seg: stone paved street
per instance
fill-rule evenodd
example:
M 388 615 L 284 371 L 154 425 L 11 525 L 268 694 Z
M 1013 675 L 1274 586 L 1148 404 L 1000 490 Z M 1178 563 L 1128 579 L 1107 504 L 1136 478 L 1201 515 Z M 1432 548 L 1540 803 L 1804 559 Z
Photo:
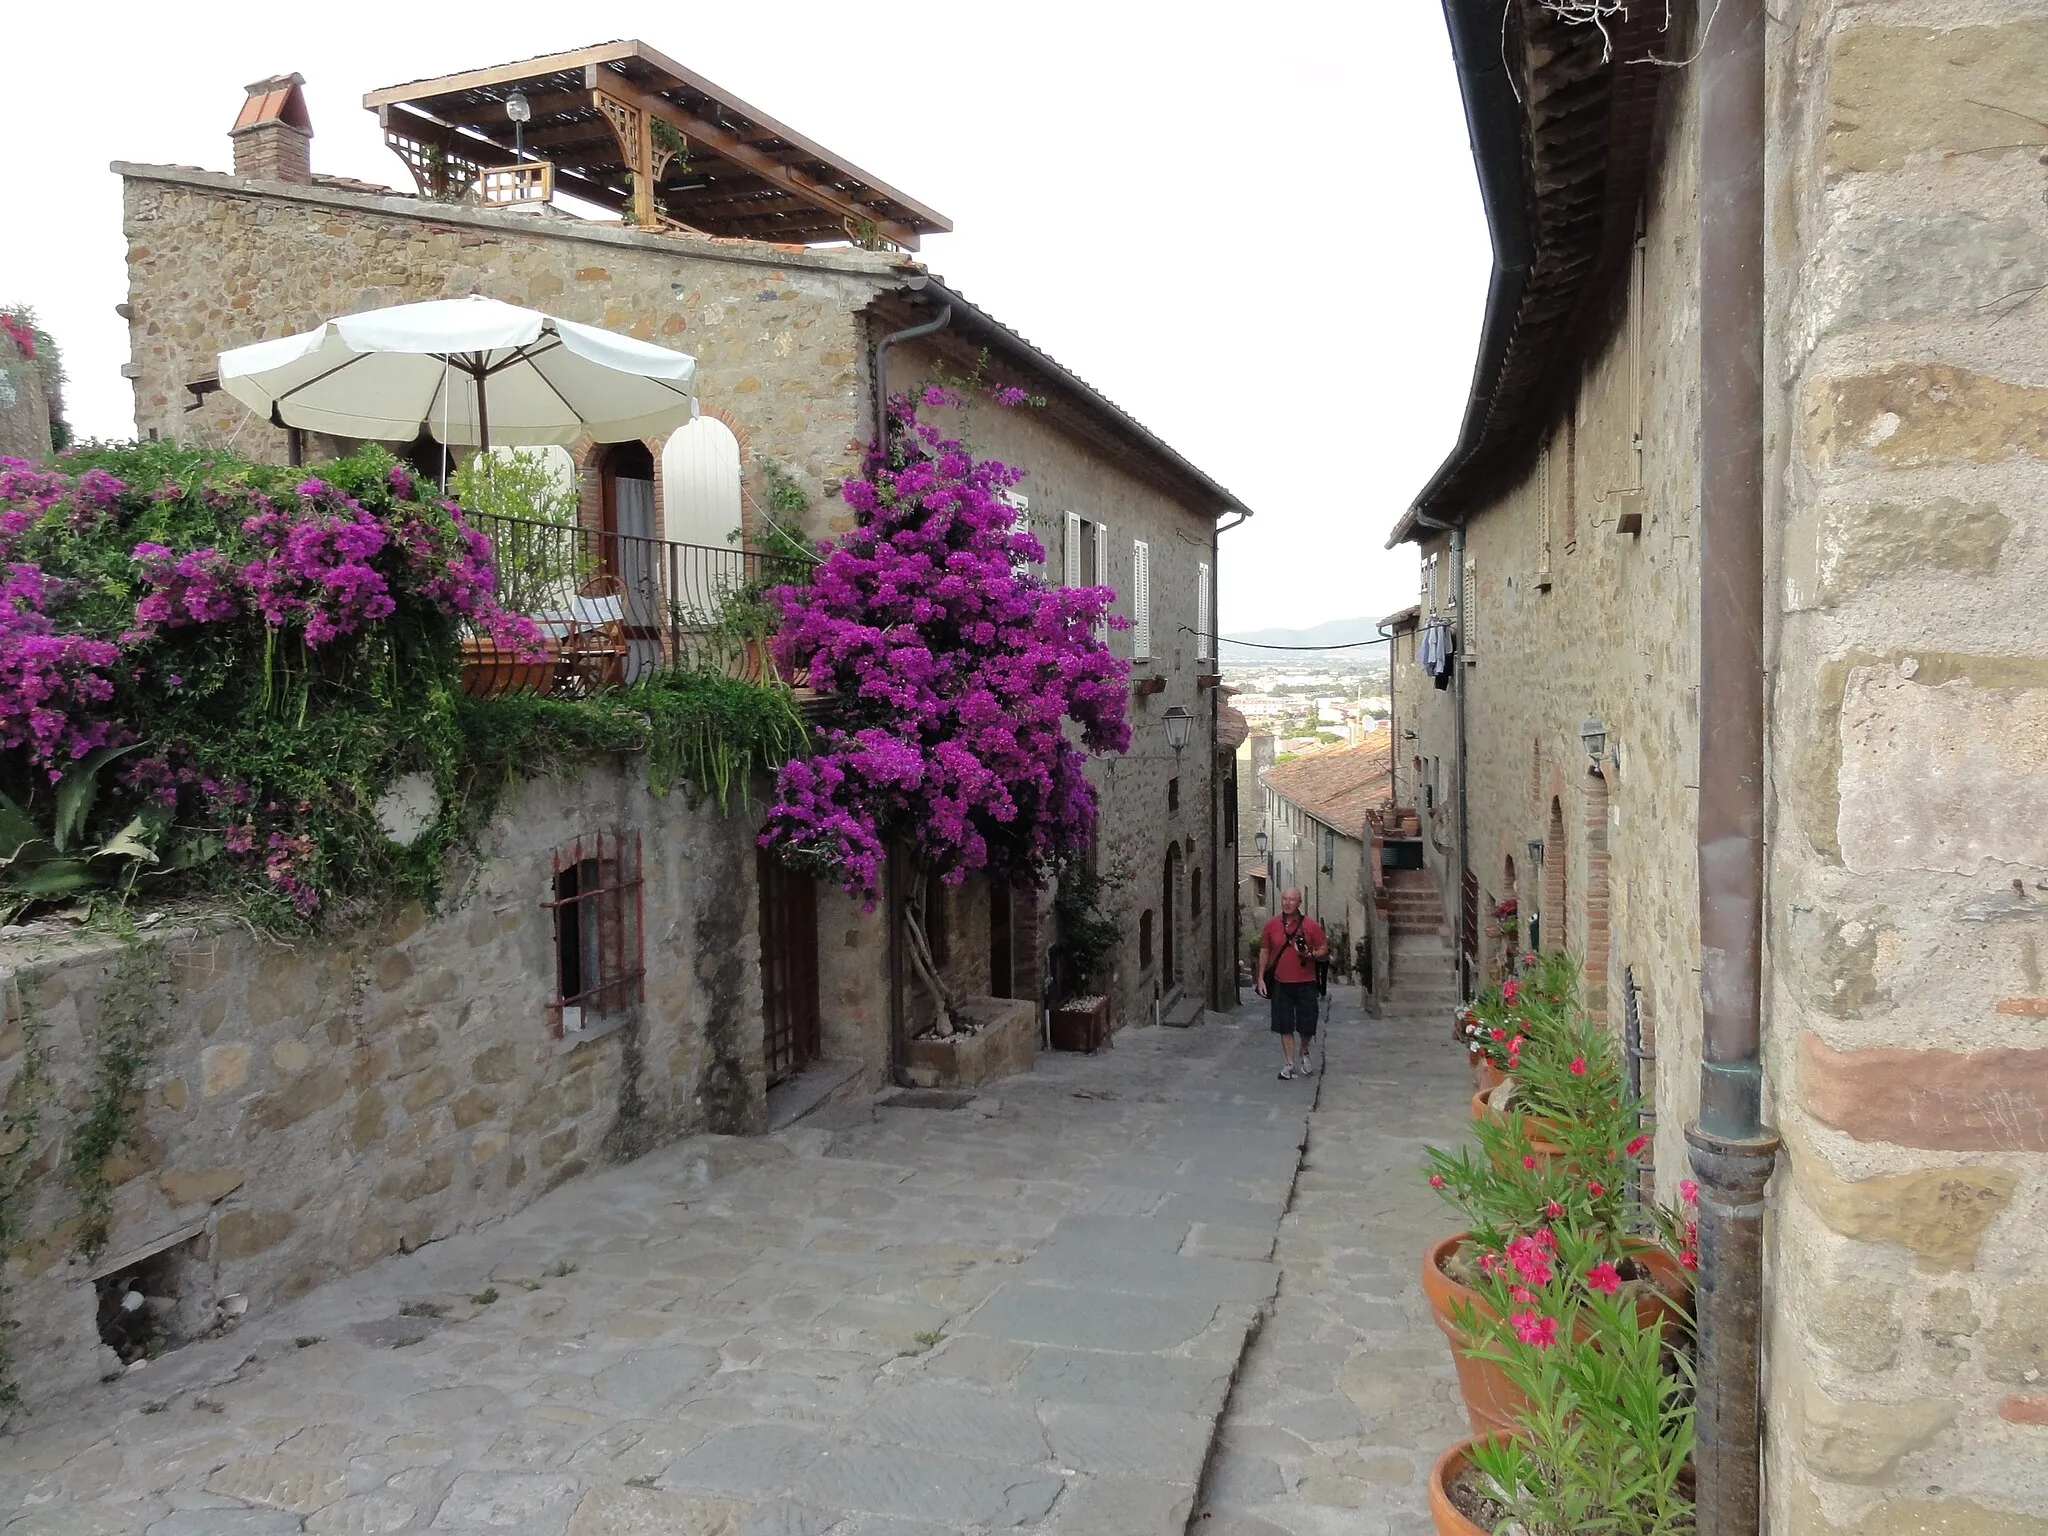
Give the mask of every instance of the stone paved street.
M 1341 993 L 1294 1200 L 1281 1225 L 1275 1257 L 1283 1272 L 1277 1301 L 1240 1370 L 1203 1489 L 1202 1536 L 1410 1536 L 1430 1530 L 1425 1481 L 1436 1454 L 1468 1431 L 1444 1341 L 1431 1322 L 1418 1280 L 1421 1254 L 1450 1229 L 1451 1213 L 1421 1179 L 1422 1147 L 1453 1144 L 1463 1133 L 1469 1082 L 1436 1014 L 1426 1020 L 1362 1017 Z
M 1447 1367 L 1411 1276 L 1424 1240 L 1442 1225 L 1413 1172 L 1421 1136 L 1457 1132 L 1455 1060 L 1429 1028 L 1365 1020 L 1340 1003 L 1328 1076 L 1281 1084 L 1259 1011 L 1185 1030 L 1132 1029 L 1099 1058 L 1053 1056 L 967 1105 L 865 1108 L 757 1141 L 700 1138 L 562 1189 L 518 1217 L 344 1279 L 225 1338 L 199 1343 L 48 1412 L 0 1448 L 0 1505 L 7 1535 L 269 1536 L 273 1533 L 507 1532 L 538 1536 L 904 1536 L 1019 1528 L 1098 1534 L 1185 1530 L 1227 1397 L 1230 1407 L 1194 1527 L 1204 1531 L 1413 1531 L 1429 1456 L 1457 1430 Z

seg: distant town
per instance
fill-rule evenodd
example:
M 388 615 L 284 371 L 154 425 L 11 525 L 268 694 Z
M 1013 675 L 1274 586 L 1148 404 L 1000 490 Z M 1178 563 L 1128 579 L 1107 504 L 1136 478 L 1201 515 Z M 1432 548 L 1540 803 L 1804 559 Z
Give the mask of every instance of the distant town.
M 1221 665 L 1225 684 L 1238 691 L 1230 702 L 1244 717 L 1252 733 L 1274 735 L 1277 760 L 1326 747 L 1356 745 L 1390 718 L 1391 703 L 1386 646 L 1375 644 L 1325 650 L 1285 650 L 1277 648 L 1292 643 L 1326 641 L 1338 646 L 1349 640 L 1376 637 L 1374 620 L 1357 619 L 1322 625 L 1307 631 L 1265 630 L 1223 636 Z

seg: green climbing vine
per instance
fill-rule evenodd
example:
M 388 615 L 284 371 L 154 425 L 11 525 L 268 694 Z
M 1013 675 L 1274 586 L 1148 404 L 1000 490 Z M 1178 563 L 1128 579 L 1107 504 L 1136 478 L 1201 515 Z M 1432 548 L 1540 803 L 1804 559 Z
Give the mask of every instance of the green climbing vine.
M 114 1189 L 105 1167 L 118 1151 L 132 1145 L 141 1108 L 142 1088 L 158 1023 L 158 991 L 163 978 L 161 946 L 153 941 L 132 937 L 123 947 L 107 989 L 100 999 L 92 1042 L 96 1052 L 89 1108 L 69 1139 L 69 1173 L 81 1199 L 75 1250 L 89 1263 L 102 1256 L 109 1239 Z
M 0 1103 L 0 1267 L 21 1237 L 26 1209 L 31 1200 L 30 1182 L 43 1106 L 48 1098 L 52 1080 L 46 1020 L 20 995 L 17 1028 L 21 1034 L 20 1066 Z M 7 1305 L 8 1289 L 0 1277 L 0 1411 L 19 1402 L 20 1390 L 14 1375 L 10 1336 L 19 1325 Z

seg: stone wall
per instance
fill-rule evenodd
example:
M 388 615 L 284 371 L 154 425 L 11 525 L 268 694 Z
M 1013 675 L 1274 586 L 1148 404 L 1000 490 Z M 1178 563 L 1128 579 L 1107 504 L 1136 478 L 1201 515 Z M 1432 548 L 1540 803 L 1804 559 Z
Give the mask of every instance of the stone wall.
M 331 316 L 400 303 L 478 293 L 615 330 L 693 354 L 703 406 L 733 427 L 749 469 L 772 457 L 810 493 L 820 536 L 847 511 L 830 493 L 857 465 L 869 431 L 860 311 L 877 293 L 900 283 L 899 260 L 858 251 L 825 251 L 636 231 L 574 219 L 499 211 L 309 185 L 257 182 L 188 169 L 118 164 L 124 177 L 131 353 L 138 433 L 225 445 L 246 456 L 282 463 L 286 434 L 255 418 L 224 392 L 209 393 L 196 411 L 186 384 L 214 375 L 220 350 L 312 328 Z
M 125 961 L 121 944 L 88 938 L 12 937 L 0 946 L 8 1018 L 0 1038 L 0 1079 L 12 1093 L 37 1039 L 53 1073 L 37 1132 L 20 1240 L 6 1257 L 7 1311 L 22 1324 L 9 1340 L 30 1405 L 99 1375 L 114 1358 L 96 1339 L 94 1281 L 169 1243 L 188 1243 L 189 1312 L 210 1319 L 214 1297 L 241 1294 L 255 1315 L 338 1274 L 516 1210 L 567 1179 L 685 1133 L 759 1130 L 766 1111 L 752 821 L 648 793 L 637 772 L 595 764 L 574 780 L 532 780 L 517 790 L 435 916 L 413 908 L 370 930 L 319 943 L 278 944 L 224 921 L 176 929 Z M 555 850 L 595 831 L 638 834 L 643 855 L 644 999 L 573 1042 L 551 1039 L 548 1008 L 557 979 L 554 913 L 547 910 Z M 148 1002 L 152 1036 L 134 1137 L 108 1167 L 116 1184 L 110 1240 L 96 1264 L 75 1256 L 78 1202 L 66 1176 L 66 1138 L 92 1100 L 97 1057 L 123 996 Z
M 1769 1529 L 1790 1536 L 2048 1533 L 2048 1144 L 2047 817 L 2048 630 L 2039 598 L 2048 568 L 2037 526 L 2047 484 L 2048 335 L 2032 296 L 2048 278 L 2048 218 L 2036 147 L 2014 147 L 2016 116 L 2048 119 L 2048 21 L 2035 4 L 1816 1 L 1786 7 L 1771 28 L 1768 494 L 1771 692 L 1765 1018 L 1767 1107 L 1788 1148 L 1771 1193 L 1767 1284 Z M 1523 482 L 1471 520 L 1463 580 L 1438 583 L 1437 607 L 1465 601 L 1471 859 L 1485 903 L 1505 895 L 1510 857 L 1522 910 L 1583 958 L 1610 1023 L 1620 1023 L 1623 967 L 1633 968 L 1657 1051 L 1658 1182 L 1666 1191 L 1685 1166 L 1681 1133 L 1696 1104 L 1699 1043 L 1695 805 L 1697 326 L 1696 76 L 1678 71 L 1667 90 L 1660 170 L 1646 201 L 1639 287 Z M 1395 648 L 1403 798 L 1421 799 L 1430 759 L 1454 759 L 1451 695 L 1427 688 L 1410 646 Z M 1604 724 L 1615 757 L 1589 761 L 1577 735 L 1588 714 Z M 1430 854 L 1454 903 L 1455 840 L 1439 832 Z M 1438 805 L 1455 804 L 1455 778 L 1438 775 Z M 1640 534 L 1617 530 L 1622 510 L 1642 513 Z
M 2048 1532 L 2048 981 L 2048 812 L 2048 629 L 2041 600 L 2048 572 L 2040 509 L 2048 499 L 2048 311 L 2048 208 L 2031 119 L 2048 118 L 2048 16 L 2037 3 L 1862 4 L 1813 0 L 1772 37 L 1771 262 L 1774 662 L 1768 1069 L 1789 1158 L 1773 1208 L 1771 1454 L 1774 1528 L 1797 1533 Z
M 51 452 L 51 403 L 43 359 L 25 356 L 12 338 L 0 332 L 0 457 L 18 457 L 38 463 Z

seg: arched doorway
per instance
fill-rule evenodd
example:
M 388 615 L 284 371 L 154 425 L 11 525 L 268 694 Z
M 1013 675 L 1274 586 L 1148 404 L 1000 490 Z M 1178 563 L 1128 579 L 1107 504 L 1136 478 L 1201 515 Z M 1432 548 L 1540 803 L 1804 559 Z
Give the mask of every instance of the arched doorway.
M 1169 988 L 1178 982 L 1179 946 L 1177 942 L 1177 891 L 1181 878 L 1181 855 L 1179 844 L 1169 846 L 1165 862 L 1161 903 L 1162 985 Z
M 1569 943 L 1566 908 L 1568 848 L 1561 802 L 1556 796 L 1551 798 L 1544 850 L 1543 890 L 1542 902 L 1543 938 L 1546 949 L 1566 949 Z
M 610 589 L 597 595 L 619 599 L 628 652 L 625 680 L 630 681 L 661 664 L 663 622 L 661 563 L 655 537 L 654 460 L 645 443 L 635 440 L 604 446 L 599 460 L 600 502 L 599 575 L 593 585 Z
M 1609 811 L 1609 789 L 1603 774 L 1590 770 L 1585 780 L 1585 919 L 1582 997 L 1591 1016 L 1604 1023 L 1607 1017 L 1607 977 L 1611 937 L 1607 826 Z

